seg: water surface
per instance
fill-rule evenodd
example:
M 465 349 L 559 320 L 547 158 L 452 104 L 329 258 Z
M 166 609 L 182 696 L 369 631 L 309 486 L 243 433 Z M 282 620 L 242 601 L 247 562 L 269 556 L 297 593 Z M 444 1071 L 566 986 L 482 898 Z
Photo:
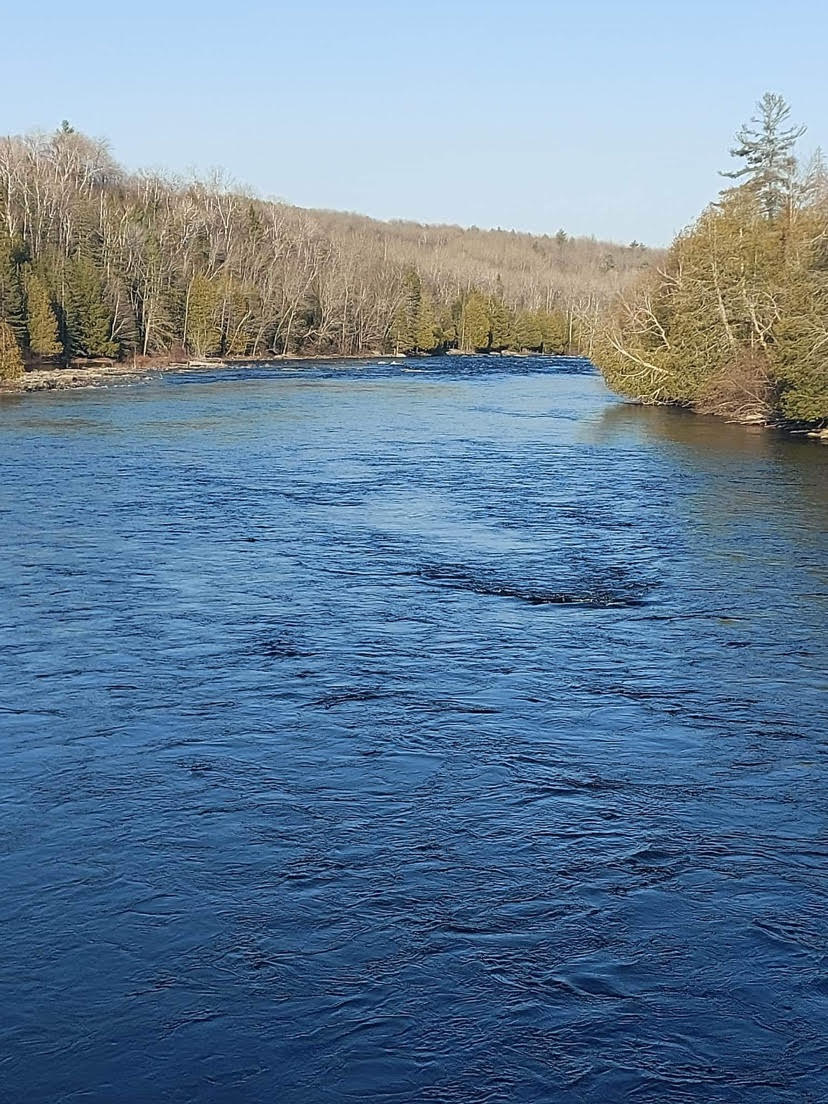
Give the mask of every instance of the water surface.
M 441 358 L 389 364 L 263 366 L 165 376 L 143 385 L 29 397 L 0 403 L 0 755 L 2 979 L 0 1099 L 18 1102 L 531 1102 L 811 1102 L 828 1100 L 828 871 L 824 671 L 826 451 L 817 445 L 675 412 L 627 407 L 611 397 L 585 361 Z

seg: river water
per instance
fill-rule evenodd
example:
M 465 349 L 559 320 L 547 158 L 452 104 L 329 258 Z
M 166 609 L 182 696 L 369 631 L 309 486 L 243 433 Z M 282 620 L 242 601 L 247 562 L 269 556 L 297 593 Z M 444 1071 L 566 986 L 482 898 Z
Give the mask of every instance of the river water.
M 818 445 L 676 412 L 630 407 L 611 397 L 586 361 L 438 358 L 387 364 L 260 366 L 162 376 L 142 385 L 25 397 L 0 403 L 0 659 L 0 827 L 2 831 L 0 1099 L 11 1102 L 320 1102 L 786 1103 L 828 1100 L 828 753 L 824 691 L 826 451 Z

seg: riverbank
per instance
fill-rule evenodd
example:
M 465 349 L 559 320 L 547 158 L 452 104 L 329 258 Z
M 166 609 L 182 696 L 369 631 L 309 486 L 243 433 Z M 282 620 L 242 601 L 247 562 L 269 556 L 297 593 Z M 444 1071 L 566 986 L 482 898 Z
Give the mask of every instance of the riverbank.
M 828 426 L 812 423 L 786 420 L 758 413 L 735 414 L 709 409 L 697 404 L 674 401 L 650 402 L 640 399 L 624 398 L 629 405 L 666 407 L 699 417 L 712 418 L 727 424 L 779 431 L 792 436 L 804 436 L 828 443 Z
M 390 359 L 395 361 L 406 359 L 411 354 L 372 352 L 361 354 L 276 354 L 266 357 L 211 358 L 180 360 L 165 357 L 140 359 L 135 361 L 99 361 L 77 362 L 67 367 L 50 367 L 27 370 L 19 379 L 0 382 L 0 394 L 14 395 L 46 391 L 97 388 L 144 381 L 161 372 L 187 371 L 207 368 L 216 369 L 233 365 L 264 363 L 379 361 Z M 537 354 L 508 351 L 486 354 L 507 357 L 526 357 Z M 484 355 L 451 349 L 446 353 L 455 356 Z M 430 354 L 422 354 L 423 359 Z
M 158 372 L 188 367 L 186 363 L 178 364 L 166 362 L 152 362 L 138 366 L 126 363 L 117 363 L 104 365 L 61 368 L 39 369 L 25 372 L 23 376 L 13 381 L 4 381 L 0 386 L 0 394 L 23 394 L 44 391 L 105 387 L 115 383 L 127 383 L 141 381 Z
M 22 394 L 46 391 L 97 388 L 144 381 L 161 372 L 185 371 L 206 368 L 218 369 L 232 364 L 281 362 L 370 360 L 383 358 L 404 359 L 404 355 L 371 353 L 366 355 L 310 355 L 280 354 L 262 358 L 218 358 L 183 360 L 164 358 L 144 358 L 140 360 L 119 362 L 103 361 L 73 364 L 67 367 L 54 367 L 27 370 L 19 379 L 0 382 L 0 394 Z

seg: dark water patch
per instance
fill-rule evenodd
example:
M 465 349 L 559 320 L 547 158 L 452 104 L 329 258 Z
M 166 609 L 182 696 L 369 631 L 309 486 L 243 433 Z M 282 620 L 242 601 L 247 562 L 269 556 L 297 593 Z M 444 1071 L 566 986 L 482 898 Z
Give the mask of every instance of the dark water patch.
M 356 689 L 336 691 L 325 695 L 307 704 L 313 706 L 320 706 L 326 709 L 332 709 L 338 706 L 353 703 L 359 703 L 379 700 L 387 696 L 384 692 L 373 689 Z
M 416 574 L 426 581 L 453 589 L 466 590 L 483 595 L 515 599 L 533 605 L 584 606 L 598 608 L 610 608 L 614 607 L 631 608 L 644 604 L 644 597 L 628 594 L 614 593 L 608 590 L 585 587 L 581 590 L 563 591 L 536 586 L 501 581 L 494 577 L 457 565 L 424 566 Z
M 247 647 L 247 652 L 252 655 L 259 655 L 266 658 L 275 660 L 304 658 L 308 658 L 315 654 L 311 650 L 301 647 L 294 641 L 290 639 L 270 638 L 265 638 L 256 641 Z

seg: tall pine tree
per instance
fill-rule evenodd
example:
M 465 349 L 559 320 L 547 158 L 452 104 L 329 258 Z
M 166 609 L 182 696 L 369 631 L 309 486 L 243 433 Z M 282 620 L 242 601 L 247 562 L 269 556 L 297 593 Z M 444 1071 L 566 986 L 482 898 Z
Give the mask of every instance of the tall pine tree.
M 721 173 L 726 177 L 744 181 L 755 189 L 766 217 L 773 218 L 780 214 L 790 200 L 796 171 L 795 144 L 807 129 L 803 126 L 787 126 L 791 109 L 782 96 L 767 92 L 757 104 L 757 113 L 735 134 L 736 145 L 729 150 L 732 156 L 745 162 L 738 170 Z

